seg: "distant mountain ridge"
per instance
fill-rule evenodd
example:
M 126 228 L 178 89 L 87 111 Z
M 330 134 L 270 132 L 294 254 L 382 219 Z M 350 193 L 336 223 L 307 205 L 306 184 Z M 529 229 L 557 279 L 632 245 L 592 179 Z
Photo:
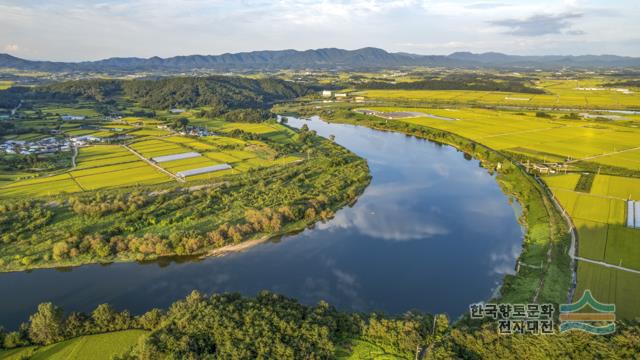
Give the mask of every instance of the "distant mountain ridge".
M 378 48 L 369 47 L 355 50 L 328 48 L 302 51 L 294 50 L 257 51 L 236 53 L 227 53 L 219 55 L 193 55 L 164 58 L 156 57 L 147 58 L 127 57 L 117 57 L 95 61 L 73 62 L 61 62 L 26 60 L 7 54 L 0 54 L 0 68 L 11 68 L 23 70 L 36 70 L 57 72 L 68 71 L 149 71 L 157 70 L 174 71 L 185 71 L 201 69 L 227 71 L 298 69 L 357 69 L 396 68 L 414 66 L 480 68 L 538 68 L 549 69 L 566 67 L 603 68 L 640 67 L 640 58 L 611 55 L 591 55 L 569 56 L 556 55 L 540 56 L 521 56 L 490 52 L 478 54 L 467 52 L 456 52 L 449 55 L 422 55 L 403 53 L 391 53 Z

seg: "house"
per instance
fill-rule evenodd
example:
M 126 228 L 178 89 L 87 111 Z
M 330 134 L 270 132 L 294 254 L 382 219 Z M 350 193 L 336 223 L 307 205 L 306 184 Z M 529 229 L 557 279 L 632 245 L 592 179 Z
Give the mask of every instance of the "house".
M 327 90 L 323 90 L 322 93 L 322 97 L 326 97 L 325 98 L 333 96 L 332 95 L 332 91 Z
M 336 93 L 335 96 L 335 98 L 343 98 L 343 99 L 347 97 L 347 94 L 345 93 Z
M 168 110 L 171 112 L 169 113 L 176 114 L 180 114 L 186 111 L 183 109 L 172 108 L 172 109 Z
M 82 136 L 71 138 L 71 142 L 75 145 L 77 146 L 81 146 L 94 142 L 102 141 L 102 139 L 101 138 L 89 135 L 84 135 L 86 136 Z
M 547 166 L 543 165 L 533 164 L 532 167 L 533 170 L 536 171 L 541 174 L 547 174 L 551 171 L 550 170 Z

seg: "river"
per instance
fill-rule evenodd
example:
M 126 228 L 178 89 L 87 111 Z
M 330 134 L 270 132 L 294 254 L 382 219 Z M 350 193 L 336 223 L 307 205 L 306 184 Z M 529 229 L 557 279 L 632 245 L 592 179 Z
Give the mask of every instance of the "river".
M 309 305 L 325 300 L 340 309 L 352 311 L 380 311 L 397 314 L 413 309 L 436 313 L 446 313 L 455 318 L 468 310 L 468 304 L 488 299 L 507 273 L 513 273 L 523 238 L 522 230 L 517 221 L 518 206 L 502 193 L 493 176 L 479 166 L 479 162 L 450 147 L 396 133 L 383 132 L 357 126 L 325 123 L 316 118 L 311 121 L 289 118 L 289 125 L 299 127 L 305 124 L 323 136 L 334 135 L 337 142 L 368 160 L 373 181 L 354 205 L 340 210 L 333 219 L 300 233 L 262 244 L 243 252 L 197 261 L 89 265 L 65 270 L 45 269 L 28 272 L 0 274 L 0 324 L 12 329 L 25 320 L 41 302 L 51 301 L 68 311 L 90 311 L 99 303 L 110 303 L 117 309 L 127 309 L 136 315 L 154 307 L 165 307 L 195 289 L 208 293 L 234 291 L 249 295 L 265 289 L 291 296 Z

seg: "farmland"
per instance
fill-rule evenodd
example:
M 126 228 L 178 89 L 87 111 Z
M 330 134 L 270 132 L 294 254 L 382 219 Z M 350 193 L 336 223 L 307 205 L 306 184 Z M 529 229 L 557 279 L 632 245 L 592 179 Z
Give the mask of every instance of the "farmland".
M 256 168 L 277 165 L 284 165 L 300 160 L 298 156 L 284 156 L 278 159 L 276 153 L 266 143 L 255 140 L 246 141 L 241 139 L 219 135 L 196 138 L 178 135 L 169 131 L 150 127 L 135 127 L 117 122 L 104 128 L 124 128 L 130 130 L 131 139 L 127 145 L 148 159 L 193 151 L 202 154 L 198 158 L 166 162 L 159 166 L 172 173 L 226 163 L 231 165 L 233 169 L 190 177 L 190 181 L 201 180 L 242 173 Z M 173 181 L 170 177 L 156 169 L 119 144 L 107 145 L 98 144 L 79 148 L 76 168 L 61 174 L 45 175 L 15 182 L 0 184 L 0 197 L 15 196 L 45 196 L 127 186 L 138 186 L 158 184 Z M 240 124 L 220 125 L 215 128 L 227 132 L 237 129 L 261 135 L 282 137 L 286 142 L 293 133 L 280 125 L 274 124 Z M 91 130 L 70 130 L 66 132 L 72 136 L 112 136 L 110 132 Z
M 577 160 L 597 156 L 593 161 L 598 162 L 616 152 L 629 151 L 621 154 L 632 154 L 635 148 L 639 147 L 637 140 L 640 135 L 640 129 L 611 123 L 597 123 L 568 119 L 559 113 L 548 118 L 536 116 L 535 111 L 502 111 L 479 109 L 398 108 L 380 107 L 371 107 L 370 109 L 380 111 L 418 111 L 426 114 L 457 119 L 453 121 L 446 121 L 426 116 L 397 120 L 412 124 L 449 131 L 487 146 L 493 149 L 525 155 L 529 157 L 545 161 Z M 617 167 L 634 170 L 637 164 L 620 162 Z
M 535 94 L 483 91 L 437 90 L 366 90 L 360 94 L 374 100 L 401 101 L 416 103 L 432 103 L 442 105 L 454 104 L 529 107 L 567 108 L 590 109 L 636 109 L 640 101 L 640 91 L 626 93 L 612 89 L 600 87 L 600 81 L 590 79 L 569 81 L 565 80 L 543 80 L 536 84 L 538 88 L 545 90 L 546 94 Z M 601 90 L 583 90 L 583 89 L 599 88 Z
M 10 360 L 18 360 L 27 357 L 34 360 L 46 359 L 59 360 L 65 360 L 84 359 L 89 358 L 98 360 L 102 359 L 107 360 L 111 359 L 115 356 L 119 356 L 123 354 L 130 348 L 137 344 L 139 339 L 147 332 L 140 330 L 128 330 L 123 331 L 94 335 L 87 335 L 46 346 L 38 347 L 34 346 L 9 350 L 0 350 L 0 358 Z

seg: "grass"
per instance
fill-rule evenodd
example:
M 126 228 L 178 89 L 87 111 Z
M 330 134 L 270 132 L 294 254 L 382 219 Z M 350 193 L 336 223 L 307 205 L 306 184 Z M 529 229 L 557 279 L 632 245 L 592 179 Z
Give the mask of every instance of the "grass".
M 34 347 L 34 346 L 9 350 L 0 350 L 0 358 L 10 360 L 17 360 L 26 357 L 33 360 L 70 360 L 79 359 L 108 360 L 116 356 L 121 355 L 130 348 L 137 344 L 138 340 L 147 332 L 140 330 L 129 330 L 95 335 L 83 336 L 46 346 L 42 347 Z
M 576 185 L 575 190 L 579 192 L 588 193 L 590 192 L 593 182 L 595 178 L 595 174 L 591 173 L 582 173 Z

